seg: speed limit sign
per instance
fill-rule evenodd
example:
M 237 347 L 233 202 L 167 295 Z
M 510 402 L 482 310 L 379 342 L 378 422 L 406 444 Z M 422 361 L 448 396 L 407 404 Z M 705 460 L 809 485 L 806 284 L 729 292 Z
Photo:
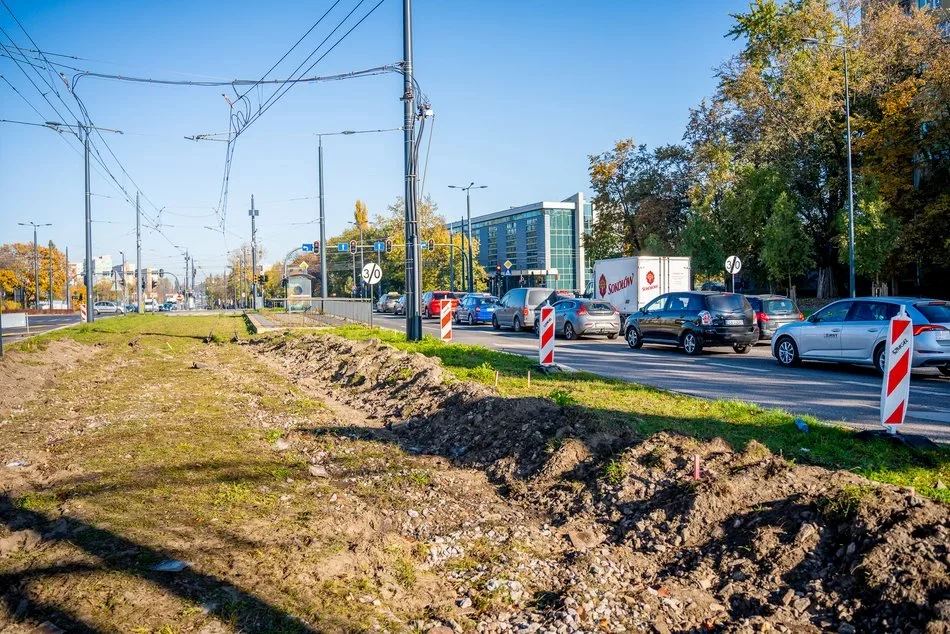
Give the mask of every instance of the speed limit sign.
M 737 256 L 728 256 L 725 262 L 725 268 L 728 273 L 733 275 L 737 273 L 741 270 L 742 266 L 741 259 Z

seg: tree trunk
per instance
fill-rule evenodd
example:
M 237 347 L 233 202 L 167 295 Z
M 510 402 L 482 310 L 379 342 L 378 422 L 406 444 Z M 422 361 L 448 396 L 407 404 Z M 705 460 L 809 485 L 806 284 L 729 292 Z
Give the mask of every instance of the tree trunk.
M 837 297 L 837 290 L 833 274 L 832 267 L 823 267 L 818 269 L 818 277 L 816 295 L 817 299 L 829 299 Z

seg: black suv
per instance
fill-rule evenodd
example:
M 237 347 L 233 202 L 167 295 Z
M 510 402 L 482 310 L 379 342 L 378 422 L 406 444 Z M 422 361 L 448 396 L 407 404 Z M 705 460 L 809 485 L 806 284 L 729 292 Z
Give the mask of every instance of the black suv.
M 704 347 L 731 345 L 736 352 L 742 354 L 749 352 L 760 336 L 753 309 L 743 295 L 730 293 L 693 291 L 669 293 L 657 297 L 638 312 L 628 316 L 623 326 L 623 331 L 628 344 L 633 349 L 639 349 L 644 342 L 681 346 L 688 355 L 700 355 Z

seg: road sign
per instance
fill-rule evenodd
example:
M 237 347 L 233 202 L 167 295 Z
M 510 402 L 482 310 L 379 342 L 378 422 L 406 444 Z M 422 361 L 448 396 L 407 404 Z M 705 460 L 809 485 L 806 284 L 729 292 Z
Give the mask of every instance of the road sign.
M 511 261 L 506 259 L 505 263 L 504 261 L 504 268 L 510 270 L 513 264 Z
M 376 240 L 373 245 L 373 251 L 378 252 L 382 252 L 386 250 L 386 242 L 382 240 Z
M 308 267 L 308 265 L 306 261 L 302 261 L 299 266 L 305 272 L 307 271 Z
M 312 252 L 313 250 L 313 244 L 304 243 L 301 247 L 301 251 L 307 253 Z
M 422 251 L 423 250 L 427 250 L 428 245 L 427 241 L 423 240 L 422 239 L 420 246 Z
M 540 319 L 539 330 L 539 363 L 543 366 L 554 365 L 554 359 L 555 335 L 554 328 L 555 324 L 554 309 L 549 306 L 540 308 L 540 316 L 535 319 Z
M 440 337 L 443 342 L 451 342 L 452 338 L 452 300 L 440 300 L 440 321 L 441 325 L 440 332 Z
M 742 267 L 741 259 L 737 256 L 728 256 L 725 262 L 725 268 L 728 273 L 733 275 L 739 273 Z
M 344 242 L 342 242 L 337 244 L 337 248 L 338 252 L 348 252 L 349 250 L 349 244 Z
M 505 277 L 506 276 L 510 276 L 511 275 L 511 271 L 510 269 L 506 269 L 504 272 Z
M 913 343 L 913 322 L 901 306 L 901 312 L 890 320 L 885 348 L 885 370 L 882 387 L 880 411 L 881 423 L 890 433 L 896 433 L 898 428 L 904 421 L 908 403 L 914 341 Z
M 381 268 L 375 262 L 370 262 L 363 267 L 361 274 L 361 278 L 363 281 L 372 285 L 377 283 L 381 280 L 382 274 Z

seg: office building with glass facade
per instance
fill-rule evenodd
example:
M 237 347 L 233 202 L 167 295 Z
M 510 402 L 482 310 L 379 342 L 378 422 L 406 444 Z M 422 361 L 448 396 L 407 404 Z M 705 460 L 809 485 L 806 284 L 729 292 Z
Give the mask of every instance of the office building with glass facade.
M 561 202 L 537 202 L 472 218 L 472 235 L 479 245 L 477 261 L 492 278 L 497 266 L 501 266 L 502 282 L 499 292 L 521 286 L 541 286 L 559 290 L 583 292 L 593 263 L 587 263 L 582 237 L 591 231 L 595 210 L 580 192 Z M 452 232 L 467 230 L 463 221 L 448 224 Z M 505 267 L 506 261 L 511 264 L 510 268 Z

